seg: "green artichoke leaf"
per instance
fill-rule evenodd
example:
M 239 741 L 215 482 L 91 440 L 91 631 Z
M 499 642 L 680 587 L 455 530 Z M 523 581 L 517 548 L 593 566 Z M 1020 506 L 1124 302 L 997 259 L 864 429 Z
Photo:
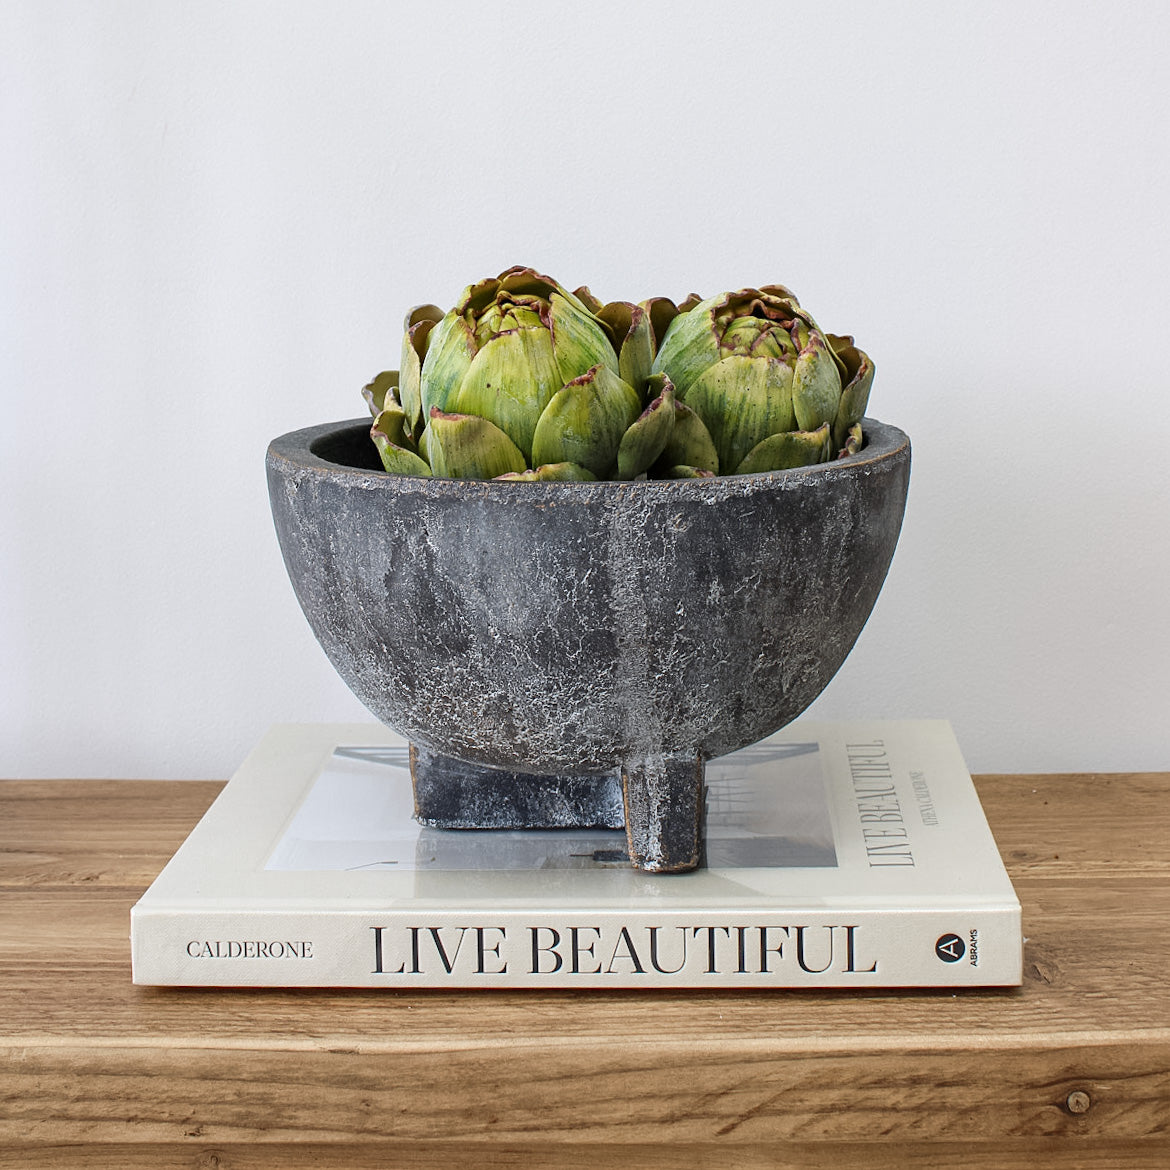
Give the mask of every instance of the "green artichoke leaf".
M 549 303 L 554 294 L 562 296 L 579 310 L 587 314 L 593 312 L 591 305 L 576 292 L 571 292 L 554 279 L 538 272 L 530 267 L 517 265 L 500 274 L 497 278 L 483 281 L 467 290 L 466 300 L 460 311 L 465 312 L 469 309 L 476 314 L 489 302 L 503 294 L 507 297 L 524 298 L 536 298 Z M 586 287 L 584 291 L 590 302 L 596 300 Z
M 393 475 L 431 476 L 432 472 L 427 463 L 417 454 L 407 449 L 385 442 L 374 434 L 373 439 L 378 450 L 384 470 Z
M 671 323 L 680 314 L 680 309 L 671 298 L 658 296 L 650 298 L 638 304 L 650 321 L 651 333 L 652 356 L 656 355 L 661 346 L 666 333 Z M 691 294 L 695 299 L 694 303 L 700 302 L 697 294 Z
M 667 469 L 664 478 L 679 479 L 687 479 L 714 478 L 717 473 L 711 470 L 687 465 L 675 465 Z
M 445 315 L 443 309 L 436 305 L 428 303 L 412 307 L 408 312 L 404 321 L 404 331 L 408 332 L 416 325 L 425 321 L 429 321 L 434 324 L 442 320 Z
M 622 343 L 629 332 L 633 318 L 634 306 L 631 302 L 615 301 L 604 305 L 592 311 L 605 330 L 615 351 L 620 353 Z
M 405 413 L 397 403 L 390 403 L 375 419 L 371 429 L 371 438 L 378 451 L 384 470 L 391 474 L 431 476 L 431 470 L 427 463 L 415 452 L 406 428 L 407 420 Z
M 581 286 L 574 290 L 572 295 L 590 312 L 596 316 L 600 316 L 603 308 L 603 304 L 591 291 L 587 286 Z
M 506 299 L 500 298 L 488 305 L 472 323 L 477 349 L 481 348 L 498 335 L 523 329 L 547 329 L 548 305 L 538 298 L 527 296 L 510 297 Z
M 493 338 L 475 355 L 459 386 L 448 399 L 449 412 L 482 416 L 504 431 L 526 458 L 531 454 L 534 429 L 543 411 L 563 383 L 554 353 L 552 337 L 544 328 L 513 330 Z
M 460 295 L 452 312 L 457 316 L 470 320 L 474 318 L 495 299 L 500 289 L 502 279 L 518 268 L 507 272 L 498 277 L 487 277 L 467 286 Z
M 623 380 L 633 387 L 644 399 L 650 397 L 646 389 L 648 380 L 651 376 L 654 354 L 653 330 L 649 315 L 639 306 L 634 306 L 630 328 L 621 344 L 619 355 L 619 373 Z
M 800 308 L 799 302 L 795 293 L 786 286 L 778 284 L 760 285 L 758 291 L 773 297 L 789 302 L 794 309 Z
M 692 384 L 708 369 L 720 359 L 719 339 L 715 326 L 715 309 L 727 298 L 725 294 L 702 302 L 686 312 L 680 312 L 670 323 L 652 365 L 652 373 L 665 372 L 671 379 L 678 399 L 683 402 L 688 398 Z
M 647 401 L 646 382 L 650 376 L 654 353 L 654 341 L 651 321 L 645 309 L 640 306 L 625 302 L 611 302 L 602 309 L 599 318 L 612 334 L 618 354 L 618 374 L 643 397 L 643 401 Z
M 638 417 L 642 408 L 638 394 L 605 365 L 599 363 L 581 376 L 569 382 L 552 397 L 537 423 L 532 444 L 532 463 L 536 466 L 567 461 L 580 465 L 599 478 L 608 478 L 616 463 L 622 436 Z
M 847 431 L 844 443 L 839 445 L 838 458 L 844 458 L 855 454 L 862 449 L 864 441 L 862 426 L 859 422 L 852 425 Z
M 523 454 L 506 433 L 485 418 L 432 409 L 424 448 L 433 475 L 448 478 L 475 479 L 492 479 L 509 472 L 525 471 L 527 464 Z
M 822 335 L 811 330 L 796 362 L 792 380 L 792 402 L 798 428 L 805 431 L 814 431 L 826 422 L 832 423 L 837 417 L 842 389 L 838 360 Z
M 380 372 L 361 391 L 363 398 L 366 402 L 372 417 L 377 418 L 387 404 L 387 399 L 391 403 L 396 402 L 399 384 L 399 371 L 393 370 Z
M 829 424 L 825 423 L 815 431 L 794 431 L 770 435 L 755 446 L 735 469 L 735 474 L 745 474 L 780 470 L 813 465 L 826 461 L 831 455 L 831 432 Z
M 412 433 L 417 434 L 423 426 L 423 415 L 421 395 L 422 365 L 428 350 L 430 336 L 434 328 L 442 318 L 441 312 L 428 304 L 408 314 L 401 350 L 401 373 L 399 385 L 399 399 L 410 421 Z M 412 321 L 416 313 L 433 310 L 440 313 L 438 320 L 427 317 Z
M 662 374 L 654 377 L 661 378 L 666 384 L 622 436 L 617 455 L 617 479 L 632 480 L 650 468 L 662 455 L 674 427 L 676 402 L 672 387 Z
M 809 338 L 814 334 L 818 334 L 829 342 L 827 347 L 838 370 L 839 375 L 845 376 L 845 365 L 838 353 L 837 341 L 852 342 L 852 338 L 837 338 L 821 328 L 813 317 L 807 310 L 800 306 L 796 296 L 782 286 L 766 286 L 767 290 L 772 290 L 789 302 L 794 319 L 792 333 L 802 350 L 807 346 Z
M 405 413 L 398 403 L 391 399 L 375 417 L 370 433 L 381 435 L 390 442 L 402 446 L 413 447 L 414 445 L 409 435 Z
M 428 331 L 426 354 L 421 363 L 420 376 L 420 420 L 426 422 L 432 409 L 444 410 L 452 393 L 462 382 L 477 352 L 474 331 L 465 319 L 453 310 Z
M 498 480 L 511 482 L 594 481 L 598 478 L 585 468 L 571 462 L 561 462 L 553 464 L 544 464 L 533 470 L 526 470 L 522 472 L 512 472 L 496 477 Z
M 753 316 L 745 316 L 731 319 L 723 331 L 721 342 L 721 356 L 737 353 L 753 357 L 771 358 L 794 362 L 798 352 L 788 333 L 767 319 Z
M 569 295 L 556 280 L 540 273 L 528 266 L 516 265 L 501 273 L 496 280 L 498 291 L 508 293 L 514 296 L 528 296 L 549 299 L 553 293 L 558 292 Z
M 598 363 L 605 364 L 614 374 L 618 373 L 618 361 L 617 354 L 603 325 L 574 298 L 558 292 L 552 294 L 549 301 L 552 347 L 560 374 L 560 386 L 580 376 Z
M 797 421 L 793 407 L 794 371 L 784 361 L 733 354 L 722 359 L 702 374 L 691 387 L 687 403 L 707 427 L 718 454 L 718 466 L 725 472 L 736 468 L 753 447 L 771 434 L 797 429 Z
M 850 344 L 838 351 L 845 364 L 848 379 L 841 395 L 838 410 L 833 423 L 834 445 L 840 449 L 845 445 L 854 425 L 859 423 L 864 416 L 875 372 L 874 366 L 869 356 Z
M 719 460 L 714 442 L 706 426 L 692 408 L 676 400 L 674 424 L 664 450 L 652 469 L 652 475 L 657 478 L 672 478 L 672 468 L 682 466 L 717 474 L 719 470 Z
M 470 322 L 478 320 L 493 303 L 504 304 L 517 300 L 547 300 L 555 292 L 566 292 L 555 280 L 539 273 L 534 268 L 517 265 L 506 270 L 497 276 L 485 278 L 465 288 L 452 311 Z

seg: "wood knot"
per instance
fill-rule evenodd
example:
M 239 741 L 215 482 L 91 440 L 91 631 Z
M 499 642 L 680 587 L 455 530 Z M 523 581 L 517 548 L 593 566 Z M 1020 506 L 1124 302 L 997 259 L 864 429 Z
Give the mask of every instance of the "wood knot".
M 1052 985 L 1058 982 L 1061 974 L 1059 965 L 1053 957 L 1047 952 L 1047 948 L 1029 942 L 1025 947 L 1025 958 L 1024 975 L 1026 979 L 1043 984 Z
M 1092 1102 L 1089 1094 L 1081 1090 L 1075 1090 L 1068 1095 L 1065 1103 L 1068 1110 L 1071 1114 L 1078 1115 L 1084 1114 L 1090 1109 Z

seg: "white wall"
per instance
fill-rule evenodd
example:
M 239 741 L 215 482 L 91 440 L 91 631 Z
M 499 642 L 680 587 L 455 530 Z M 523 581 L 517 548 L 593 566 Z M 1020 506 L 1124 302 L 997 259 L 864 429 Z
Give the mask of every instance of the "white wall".
M 853 332 L 878 364 L 870 412 L 910 432 L 916 460 L 901 546 L 869 627 L 813 713 L 826 717 L 950 717 L 975 771 L 1170 768 L 1170 507 L 1166 354 L 1170 197 L 1169 5 L 1063 3 L 587 4 L 8 1 L 0 5 L 0 492 L 0 776 L 226 777 L 269 722 L 368 718 L 320 653 L 290 591 L 271 527 L 262 466 L 267 440 L 288 429 L 363 413 L 357 390 L 377 370 L 397 364 L 401 314 L 417 301 L 450 304 L 467 282 L 522 261 L 611 298 L 715 291 L 776 280 L 791 285 L 828 328 Z

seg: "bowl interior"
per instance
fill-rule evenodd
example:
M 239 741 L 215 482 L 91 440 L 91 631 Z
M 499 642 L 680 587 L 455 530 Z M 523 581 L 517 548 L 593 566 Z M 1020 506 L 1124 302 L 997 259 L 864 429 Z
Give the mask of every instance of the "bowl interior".
M 370 437 L 369 428 L 362 424 L 355 424 L 329 432 L 312 441 L 309 446 L 310 453 L 323 460 L 341 466 L 363 470 L 383 471 L 383 467 L 376 448 Z

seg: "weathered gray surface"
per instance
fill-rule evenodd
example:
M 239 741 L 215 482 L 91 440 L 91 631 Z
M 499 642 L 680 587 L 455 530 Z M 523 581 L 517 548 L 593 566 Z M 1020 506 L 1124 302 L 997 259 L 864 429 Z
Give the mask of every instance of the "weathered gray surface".
M 685 754 L 654 755 L 648 758 L 626 760 L 621 772 L 628 852 L 631 860 L 638 868 L 666 872 L 684 872 L 698 866 L 702 849 L 702 824 L 706 794 L 703 757 L 693 751 Z
M 324 425 L 286 435 L 271 443 L 267 463 L 273 515 L 290 578 L 310 625 L 342 678 L 373 713 L 417 744 L 471 762 L 535 773 L 605 772 L 669 755 L 717 756 L 755 741 L 790 722 L 822 691 L 852 647 L 881 588 L 900 530 L 909 475 L 910 442 L 900 430 L 866 419 L 867 446 L 858 455 L 814 468 L 707 480 L 579 483 L 506 483 L 389 476 L 380 470 L 365 421 Z

